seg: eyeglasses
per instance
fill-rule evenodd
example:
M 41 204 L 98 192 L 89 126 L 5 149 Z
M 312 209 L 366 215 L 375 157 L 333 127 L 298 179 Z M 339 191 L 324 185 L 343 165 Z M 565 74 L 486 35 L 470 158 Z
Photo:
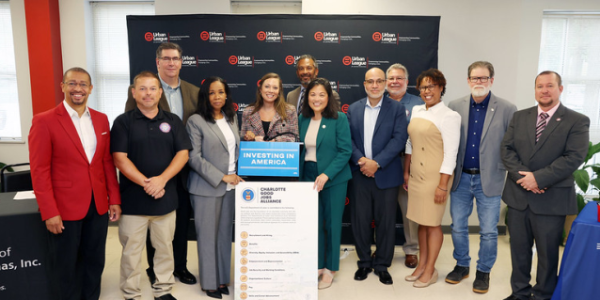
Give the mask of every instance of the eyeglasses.
M 479 81 L 482 83 L 484 83 L 488 82 L 488 80 L 492 77 L 469 77 L 469 79 L 471 83 L 475 83 Z
M 160 57 L 159 59 L 164 61 L 165 62 L 177 62 L 181 61 L 181 57 Z
M 434 84 L 434 85 L 423 86 L 419 87 L 419 90 L 422 92 L 424 92 L 428 90 L 431 91 L 433 91 L 433 88 L 437 86 L 439 86 Z
M 406 79 L 405 77 L 391 77 L 386 80 L 390 81 L 402 81 Z
M 78 86 L 82 88 L 83 89 L 87 89 L 89 86 L 89 84 L 85 82 L 81 82 L 79 83 L 72 81 L 70 82 L 64 82 L 65 86 L 66 85 L 71 89 L 73 89 L 77 87 Z
M 379 85 L 380 85 L 386 82 L 386 81 L 382 79 L 375 80 L 369 79 L 371 80 L 365 80 L 365 83 L 369 85 L 374 85 L 372 84 L 377 83 Z

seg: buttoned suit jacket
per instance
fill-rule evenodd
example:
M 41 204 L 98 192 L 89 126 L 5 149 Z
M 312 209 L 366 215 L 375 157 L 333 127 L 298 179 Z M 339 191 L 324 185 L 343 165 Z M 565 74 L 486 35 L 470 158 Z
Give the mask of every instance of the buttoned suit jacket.
M 224 135 L 219 127 L 216 123 L 208 122 L 198 114 L 194 114 L 188 121 L 186 128 L 194 149 L 190 152 L 189 163 L 191 169 L 188 182 L 188 189 L 191 194 L 208 197 L 219 197 L 225 195 L 227 184 L 221 180 L 229 172 L 229 163 L 230 155 L 228 145 Z M 235 157 L 236 163 L 239 156 L 240 135 L 238 129 L 237 116 L 235 116 L 232 123 L 228 123 L 234 135 L 236 144 Z
M 89 110 L 97 142 L 95 152 L 91 162 L 89 162 L 79 136 L 71 118 L 62 102 L 54 108 L 34 116 L 28 139 L 31 174 L 34 190 L 43 221 L 60 214 L 62 220 L 69 221 L 80 220 L 85 217 L 90 207 L 91 200 L 93 195 L 97 213 L 104 216 L 108 211 L 108 206 L 121 204 L 119 188 L 116 176 L 116 171 L 110 151 L 110 129 L 107 116 L 90 108 Z
M 199 87 L 180 79 L 180 86 L 183 103 L 183 116 L 182 120 L 184 125 L 188 123 L 187 122 L 188 118 L 196 112 L 197 108 L 199 93 Z M 125 112 L 129 111 L 133 109 L 137 106 L 131 90 L 134 87 L 131 84 L 128 89 L 128 97 L 125 108 Z M 168 102 L 166 98 L 166 94 L 163 89 L 161 97 L 159 101 L 159 106 L 163 111 L 171 112 Z
M 401 103 L 384 96 L 381 101 L 383 101 L 380 110 L 375 126 L 372 141 L 372 150 L 373 160 L 379 164 L 381 168 L 375 172 L 375 181 L 378 188 L 383 189 L 397 187 L 403 183 L 403 172 L 400 152 L 404 151 L 405 146 L 408 135 L 407 130 L 407 122 L 405 108 Z M 364 115 L 367 98 L 364 98 L 350 105 L 347 111 L 347 116 L 349 120 L 352 140 L 352 155 L 350 161 L 350 166 L 353 172 L 359 170 L 358 161 L 361 157 L 365 157 L 364 142 Z
M 347 118 L 344 113 L 338 112 L 338 119 L 327 118 L 323 117 L 319 126 L 317 136 L 316 156 L 317 160 L 317 170 L 318 174 L 325 174 L 329 178 L 324 187 L 325 188 L 350 180 L 352 176 L 348 162 L 352 153 L 352 145 L 349 126 Z M 299 118 L 300 139 L 303 143 L 312 118 L 304 118 L 301 114 Z M 303 168 L 305 160 L 306 148 L 303 146 L 300 158 L 300 170 L 301 174 L 300 178 L 302 178 Z
M 519 210 L 523 210 L 529 207 L 533 213 L 545 215 L 562 215 L 577 214 L 577 208 L 573 173 L 583 162 L 587 154 L 589 139 L 589 118 L 560 104 L 556 112 L 548 122 L 537 143 L 535 142 L 537 117 L 537 106 L 519 111 L 515 113 L 502 142 L 501 153 L 503 162 L 508 172 L 507 178 L 502 196 L 503 200 L 509 207 Z M 540 189 L 545 189 L 544 194 L 535 194 L 522 188 L 516 181 L 522 177 L 518 171 L 532 171 Z
M 293 105 L 293 107 L 297 108 L 298 104 L 298 98 L 299 98 L 302 86 L 300 86 L 295 89 L 291 91 L 287 94 L 286 101 L 288 103 L 292 105 Z M 336 100 L 341 111 L 341 102 L 339 94 L 336 91 L 332 91 L 334 101 L 335 100 Z
M 501 160 L 500 147 L 502 140 L 511 120 L 513 115 L 517 110 L 516 106 L 506 100 L 496 96 L 492 93 L 487 107 L 486 114 L 481 134 L 479 150 L 479 158 L 481 183 L 484 194 L 489 197 L 501 196 L 506 176 L 506 170 Z M 469 122 L 470 104 L 471 94 L 451 102 L 447 107 L 459 113 L 461 117 L 461 135 L 457 158 L 457 162 L 454 174 L 455 178 L 453 182 L 452 191 L 456 190 L 460 182 L 466 152 Z
M 270 138 L 276 137 L 271 141 L 284 142 L 295 142 L 299 136 L 298 127 L 298 117 L 295 109 L 290 105 L 286 105 L 286 117 L 285 121 L 277 112 L 270 123 L 268 132 L 265 134 L 259 112 L 254 113 L 254 106 L 247 106 L 243 112 L 242 118 L 241 135 L 244 135 L 248 131 L 254 132 L 255 136 L 272 137 Z M 278 135 L 283 133 L 288 133 L 290 134 Z

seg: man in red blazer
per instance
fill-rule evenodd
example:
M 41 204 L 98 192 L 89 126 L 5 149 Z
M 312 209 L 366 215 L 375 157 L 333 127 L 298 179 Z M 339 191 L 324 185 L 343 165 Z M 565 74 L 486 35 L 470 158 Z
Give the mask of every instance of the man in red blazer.
M 89 73 L 81 68 L 72 68 L 65 72 L 61 86 L 66 99 L 55 108 L 39 114 L 33 118 L 29 136 L 29 148 L 32 180 L 35 193 L 42 217 L 50 234 L 50 244 L 60 287 L 60 299 L 99 299 L 101 277 L 104 266 L 108 220 L 117 221 L 121 213 L 120 205 L 121 201 L 115 168 L 109 146 L 110 142 L 110 132 L 109 123 L 106 115 L 89 108 L 85 105 L 93 87 Z

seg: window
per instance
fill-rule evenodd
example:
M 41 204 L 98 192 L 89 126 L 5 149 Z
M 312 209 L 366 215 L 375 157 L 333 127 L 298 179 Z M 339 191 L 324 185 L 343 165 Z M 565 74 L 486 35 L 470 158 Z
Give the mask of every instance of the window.
M 154 2 L 110 2 L 92 2 L 92 9 L 94 32 L 95 63 L 94 86 L 93 94 L 96 98 L 97 109 L 107 115 L 111 124 L 116 117 L 123 113 L 127 96 L 127 89 L 130 84 L 127 28 L 126 15 L 154 15 Z
M 545 12 L 543 20 L 539 64 L 539 71 L 550 70 L 558 72 L 562 76 L 564 89 L 561 98 L 561 102 L 570 108 L 586 115 L 590 118 L 590 140 L 597 144 L 600 140 L 600 35 L 596 34 L 600 31 L 600 12 L 596 13 L 550 12 Z
M 7 1 L 0 1 L 0 58 L 0 90 L 3 94 L 0 98 L 0 141 L 18 142 L 22 141 L 21 130 L 21 125 L 18 94 L 17 87 L 15 59 L 13 35 L 12 32 L 12 22 L 10 10 L 10 3 Z

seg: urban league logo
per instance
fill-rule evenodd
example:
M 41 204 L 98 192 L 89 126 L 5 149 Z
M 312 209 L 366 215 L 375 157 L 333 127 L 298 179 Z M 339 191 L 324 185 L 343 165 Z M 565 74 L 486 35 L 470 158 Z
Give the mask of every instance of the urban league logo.
M 192 66 L 197 67 L 197 58 L 193 56 L 184 56 L 186 55 L 182 56 L 182 66 Z
M 314 33 L 314 37 L 316 41 L 326 43 L 339 43 L 340 41 L 340 36 L 338 33 L 334 32 L 319 32 L 321 31 Z
M 260 41 L 264 41 L 266 38 L 266 33 L 263 31 L 259 31 L 257 34 L 257 39 Z
M 201 40 L 206 41 L 208 40 L 210 36 L 208 32 L 206 31 L 202 31 L 200 35 Z
M 382 38 L 382 34 L 380 32 L 377 32 L 373 33 L 372 37 L 375 42 L 380 42 Z
M 383 44 L 397 44 L 398 42 L 398 36 L 396 33 L 382 32 L 376 32 L 374 33 L 373 33 L 372 37 L 375 42 L 380 42 Z
M 249 188 L 246 189 L 242 191 L 242 196 L 243 200 L 247 202 L 251 202 L 255 197 L 255 193 L 253 189 Z
M 294 65 L 296 61 L 299 56 L 296 57 L 296 56 L 289 55 L 285 57 L 285 61 L 287 65 Z
M 316 32 L 314 35 L 315 40 L 319 42 L 323 40 L 323 33 L 321 32 Z
M 223 43 L 225 42 L 225 33 L 220 32 L 216 32 L 210 31 L 211 32 L 206 31 L 202 31 L 200 35 L 201 40 L 204 41 Z
M 347 113 L 347 111 L 349 107 L 349 105 L 347 104 L 343 104 L 341 108 L 341 110 L 343 113 Z
M 356 67 L 367 67 L 368 65 L 368 59 L 364 57 L 354 56 L 344 56 L 342 60 L 342 63 L 347 66 Z
M 257 40 L 262 41 L 280 43 L 282 42 L 282 35 L 280 32 L 268 31 L 259 31 L 257 34 Z
M 236 110 L 236 113 L 239 109 L 239 105 L 237 103 L 233 102 L 232 105 L 234 109 L 235 112 Z
M 168 42 L 169 38 L 167 33 L 155 32 L 146 32 L 144 36 L 145 40 L 148 42 L 160 43 L 164 42 Z
M 254 61 L 253 57 L 249 56 L 241 56 L 231 55 L 228 60 L 231 65 L 236 65 L 239 67 L 253 67 Z

